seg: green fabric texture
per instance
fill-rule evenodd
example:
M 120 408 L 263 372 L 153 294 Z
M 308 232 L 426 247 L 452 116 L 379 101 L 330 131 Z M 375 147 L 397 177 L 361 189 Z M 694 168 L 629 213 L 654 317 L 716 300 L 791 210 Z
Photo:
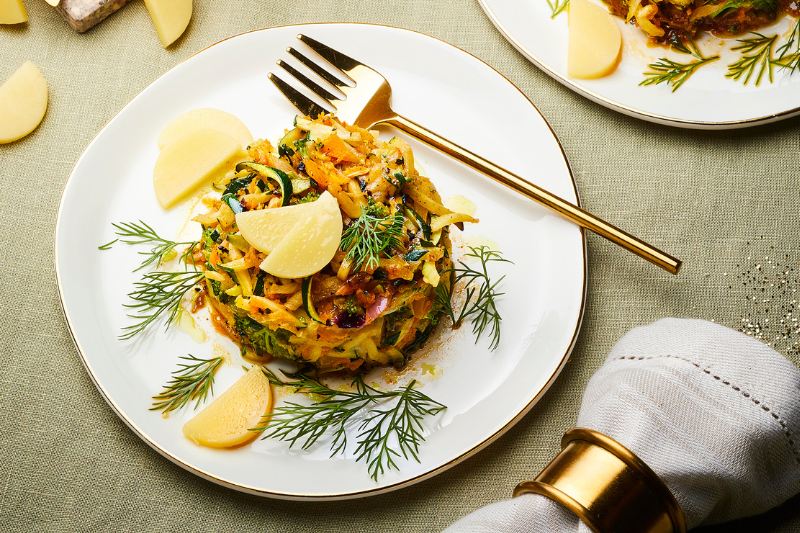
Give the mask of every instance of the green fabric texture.
M 26 139 L 0 147 L 0 240 L 2 244 L 0 366 L 0 523 L 6 531 L 416 531 L 437 531 L 481 506 L 509 497 L 516 483 L 533 478 L 559 450 L 560 436 L 575 423 L 584 386 L 618 339 L 628 330 L 666 316 L 704 318 L 738 329 L 750 328 L 798 364 L 800 334 L 783 335 L 780 320 L 791 322 L 790 307 L 799 286 L 800 237 L 798 179 L 800 164 L 800 118 L 738 131 L 690 131 L 651 124 L 610 111 L 562 87 L 523 58 L 492 25 L 475 0 L 315 1 L 194 0 L 194 15 L 185 35 L 167 51 L 161 47 L 143 2 L 132 2 L 85 35 L 76 33 L 43 1 L 27 0 L 28 24 L 0 28 L 0 79 L 4 80 L 26 60 L 34 61 L 50 84 L 50 105 L 42 125 Z M 370 22 L 412 29 L 441 39 L 476 55 L 510 79 L 538 106 L 565 147 L 584 207 L 685 261 L 679 277 L 670 275 L 593 234 L 588 234 L 588 291 L 583 326 L 570 362 L 542 401 L 502 438 L 469 460 L 421 484 L 364 501 L 317 503 L 279 501 L 247 495 L 212 484 L 167 461 L 141 440 L 111 411 L 86 373 L 63 318 L 54 275 L 53 234 L 61 192 L 76 160 L 102 127 L 132 98 L 174 65 L 217 41 L 253 29 L 306 22 Z M 709 532 L 800 532 L 800 496 L 768 514 L 703 530 Z

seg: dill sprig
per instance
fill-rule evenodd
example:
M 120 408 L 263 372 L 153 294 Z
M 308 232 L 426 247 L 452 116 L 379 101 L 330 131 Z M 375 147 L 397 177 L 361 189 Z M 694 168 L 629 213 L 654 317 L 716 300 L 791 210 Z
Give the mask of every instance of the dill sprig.
M 135 290 L 128 294 L 133 303 L 123 305 L 136 311 L 128 317 L 136 319 L 136 323 L 123 328 L 123 333 L 118 337 L 122 340 L 128 340 L 141 332 L 161 315 L 167 313 L 167 327 L 177 318 L 181 310 L 180 303 L 183 295 L 203 278 L 204 274 L 191 259 L 198 242 L 176 242 L 161 238 L 152 227 L 140 220 L 139 223 L 112 223 L 119 238 L 99 247 L 100 250 L 109 250 L 117 240 L 129 245 L 152 244 L 153 248 L 148 252 L 138 252 L 147 257 L 134 272 L 151 265 L 160 265 L 163 259 L 173 254 L 177 246 L 188 245 L 187 249 L 179 256 L 186 270 L 182 272 L 151 272 L 143 275 L 141 281 L 134 283 Z
M 300 445 L 302 449 L 310 449 L 328 430 L 332 431 L 331 456 L 344 453 L 347 443 L 347 429 L 354 424 L 357 428 L 357 446 L 355 450 L 356 461 L 366 460 L 370 476 L 375 480 L 388 469 L 399 469 L 395 461 L 401 454 L 406 459 L 413 458 L 419 462 L 419 446 L 424 440 L 424 430 L 421 421 L 426 415 L 436 415 L 447 407 L 415 389 L 416 380 L 396 390 L 382 391 L 365 384 L 361 376 L 357 376 L 352 383 L 352 390 L 331 389 L 318 379 L 299 372 L 286 374 L 292 381 L 284 382 L 268 369 L 263 368 L 264 373 L 275 386 L 291 387 L 298 393 L 303 393 L 319 400 L 308 406 L 289 401 L 264 417 L 259 425 L 251 430 L 258 432 L 267 431 L 262 438 L 273 438 L 289 442 L 289 446 Z M 358 413 L 363 415 L 360 421 L 355 418 Z
M 756 37 L 738 40 L 741 44 L 731 49 L 733 51 L 740 51 L 742 56 L 739 60 L 729 65 L 725 76 L 734 80 L 738 80 L 744 76 L 743 85 L 747 84 L 758 67 L 758 73 L 755 79 L 755 85 L 759 86 L 765 71 L 768 75 L 769 82 L 773 83 L 773 66 L 775 62 L 772 57 L 773 46 L 777 39 L 777 35 L 768 37 L 756 32 L 752 32 Z
M 677 62 L 666 58 L 660 58 L 654 63 L 648 65 L 649 70 L 643 74 L 647 77 L 638 85 L 643 86 L 655 85 L 665 83 L 672 85 L 672 92 L 674 92 L 683 85 L 695 71 L 705 64 L 719 59 L 718 55 L 707 58 L 703 57 L 695 42 L 690 38 L 686 44 L 677 39 L 672 45 L 673 50 L 681 53 L 691 55 L 697 59 L 686 63 Z
M 461 266 L 449 269 L 442 274 L 453 273 L 454 277 L 452 284 L 440 283 L 436 289 L 435 302 L 451 320 L 454 328 L 458 328 L 465 319 L 469 318 L 473 326 L 473 332 L 478 340 L 488 328 L 491 338 L 490 349 L 494 350 L 499 346 L 500 338 L 500 323 L 502 319 L 497 309 L 496 304 L 497 299 L 505 293 L 497 292 L 497 287 L 503 280 L 505 276 L 500 277 L 495 283 L 490 280 L 488 272 L 488 263 L 493 262 L 512 262 L 503 258 L 499 251 L 492 250 L 485 246 L 475 247 L 469 246 L 469 252 L 464 256 L 477 259 L 480 263 L 480 269 L 475 269 L 459 260 Z M 462 308 L 457 310 L 453 308 L 452 299 L 452 287 L 461 280 L 466 280 L 466 295 Z
M 369 270 L 378 266 L 381 254 L 385 254 L 389 249 L 399 247 L 400 243 L 399 237 L 403 234 L 403 215 L 399 210 L 393 215 L 384 214 L 386 209 L 378 205 L 373 204 L 365 209 L 362 206 L 362 214 L 343 233 L 340 245 L 340 249 L 347 252 L 346 259 L 352 261 L 356 272 L 362 268 Z
M 123 305 L 136 311 L 128 317 L 135 318 L 138 322 L 123 328 L 124 333 L 119 336 L 120 340 L 128 340 L 142 331 L 162 314 L 167 313 L 167 326 L 177 319 L 181 310 L 180 303 L 185 293 L 200 281 L 204 276 L 203 271 L 193 270 L 195 271 L 172 272 L 152 272 L 144 274 L 141 281 L 134 283 L 135 290 L 128 294 L 133 303 Z
M 565 11 L 569 5 L 569 0 L 546 0 L 551 10 L 551 19 L 554 19 L 558 15 Z
M 796 70 L 800 70 L 800 19 L 798 19 L 794 26 L 786 43 L 785 43 L 777 49 L 778 59 L 773 62 L 783 69 L 788 69 L 790 74 L 793 74 Z
M 120 241 L 128 245 L 153 244 L 153 248 L 148 252 L 138 252 L 145 257 L 142 263 L 134 272 L 153 264 L 158 265 L 166 258 L 174 257 L 175 249 L 179 246 L 186 245 L 190 246 L 181 254 L 181 259 L 185 262 L 194 252 L 197 242 L 176 242 L 161 238 L 149 225 L 140 220 L 138 223 L 125 222 L 112 224 L 119 238 L 99 247 L 100 250 L 109 250 L 114 243 Z
M 154 402 L 150 410 L 160 410 L 166 413 L 182 407 L 191 401 L 195 400 L 195 409 L 206 399 L 209 393 L 213 395 L 213 387 L 214 373 L 223 361 L 223 356 L 210 359 L 199 359 L 189 353 L 189 357 L 180 357 L 190 363 L 180 363 L 178 369 L 172 373 L 173 378 L 164 386 L 164 390 L 159 394 L 153 397 Z

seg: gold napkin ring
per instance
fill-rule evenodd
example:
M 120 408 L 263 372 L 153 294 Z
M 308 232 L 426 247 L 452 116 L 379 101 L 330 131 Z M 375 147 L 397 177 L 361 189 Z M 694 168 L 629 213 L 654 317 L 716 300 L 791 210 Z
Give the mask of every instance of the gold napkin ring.
M 596 533 L 686 533 L 686 526 L 684 516 L 674 496 L 653 471 L 633 453 L 613 439 L 590 429 L 574 428 L 567 432 L 562 439 L 562 451 L 534 480 L 520 483 L 514 490 L 513 497 L 529 493 L 538 493 L 558 502 L 578 516 Z

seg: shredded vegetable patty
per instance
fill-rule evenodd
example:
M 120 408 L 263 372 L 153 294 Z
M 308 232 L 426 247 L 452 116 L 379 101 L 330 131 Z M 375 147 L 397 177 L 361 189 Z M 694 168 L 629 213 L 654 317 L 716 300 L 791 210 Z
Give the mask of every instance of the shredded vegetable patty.
M 242 346 L 243 354 L 251 358 L 283 357 L 327 371 L 360 371 L 376 366 L 404 366 L 411 354 L 428 339 L 442 315 L 436 299 L 438 285 L 451 283 L 451 246 L 448 234 L 450 224 L 478 221 L 445 208 L 433 184 L 417 172 L 410 144 L 401 139 L 379 140 L 377 133 L 341 123 L 333 116 L 321 116 L 314 120 L 300 116 L 275 147 L 269 141 L 257 141 L 247 149 L 252 161 L 241 163 L 218 185 L 222 198 L 206 201 L 210 212 L 195 218 L 205 229 L 192 260 L 205 268 L 205 287 L 198 298 L 208 297 L 216 325 Z M 258 267 L 267 256 L 248 244 L 235 227 L 236 212 L 269 209 L 315 201 L 326 189 L 337 201 L 344 221 L 343 239 L 333 259 L 320 271 L 306 279 L 284 279 L 267 274 Z

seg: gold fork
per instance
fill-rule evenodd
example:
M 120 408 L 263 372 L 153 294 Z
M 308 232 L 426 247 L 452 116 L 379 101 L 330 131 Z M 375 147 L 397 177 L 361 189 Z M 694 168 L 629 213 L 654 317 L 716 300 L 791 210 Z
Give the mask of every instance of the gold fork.
M 678 274 L 682 262 L 584 210 L 438 135 L 394 112 L 390 107 L 392 93 L 390 85 L 382 75 L 369 67 L 301 33 L 297 38 L 327 62 L 353 85 L 346 84 L 317 63 L 290 46 L 286 51 L 321 78 L 335 87 L 345 95 L 344 99 L 339 98 L 282 60 L 278 60 L 277 64 L 317 96 L 323 100 L 329 108 L 322 107 L 270 72 L 268 77 L 302 114 L 315 118 L 321 113 L 335 112 L 337 117 L 347 123 L 368 129 L 378 124 L 389 124 L 438 149 L 506 186 L 526 196 L 584 227 L 595 232 L 673 274 Z

